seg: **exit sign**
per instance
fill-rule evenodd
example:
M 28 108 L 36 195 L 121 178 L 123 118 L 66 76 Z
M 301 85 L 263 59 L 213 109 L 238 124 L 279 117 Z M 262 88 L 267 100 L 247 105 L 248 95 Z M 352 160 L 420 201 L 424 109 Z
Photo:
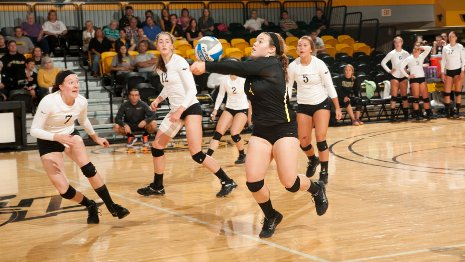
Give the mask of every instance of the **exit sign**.
M 381 9 L 381 16 L 386 17 L 390 17 L 391 15 L 392 10 L 390 9 Z

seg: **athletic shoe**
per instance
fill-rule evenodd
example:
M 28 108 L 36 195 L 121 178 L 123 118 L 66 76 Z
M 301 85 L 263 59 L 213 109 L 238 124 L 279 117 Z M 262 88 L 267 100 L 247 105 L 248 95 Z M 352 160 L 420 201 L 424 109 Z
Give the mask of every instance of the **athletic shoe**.
M 360 124 L 357 120 L 353 120 L 352 123 L 353 126 L 359 126 Z
M 318 181 L 313 183 L 317 184 L 315 185 L 318 186 L 320 188 L 318 192 L 314 194 L 312 194 L 313 200 L 315 205 L 316 211 L 319 216 L 321 216 L 326 213 L 329 203 L 326 194 L 325 189 L 325 185 L 322 181 Z
M 458 119 L 460 118 L 460 115 L 457 113 L 456 112 L 453 116 L 453 118 Z
M 415 117 L 416 121 L 420 121 L 422 118 L 420 111 L 418 111 L 417 113 L 416 111 L 416 116 Z
M 90 200 L 91 204 L 87 207 L 88 213 L 87 224 L 99 224 L 99 210 L 97 205 L 94 200 Z
M 239 154 L 239 156 L 237 160 L 236 159 L 235 164 L 241 164 L 245 163 L 246 154 Z
M 132 148 L 137 141 L 139 139 L 136 137 L 128 137 L 127 147 L 130 148 Z
M 392 114 L 390 117 L 389 121 L 392 122 L 396 122 L 396 116 Z
M 326 171 L 320 171 L 320 174 L 319 181 L 321 181 L 325 184 L 328 184 L 328 172 Z
M 216 194 L 216 197 L 225 197 L 230 194 L 233 190 L 233 189 L 237 187 L 237 185 L 231 178 L 230 182 L 221 181 L 222 186 L 220 191 Z
M 315 173 L 317 167 L 320 163 L 318 156 L 317 158 L 316 156 L 314 161 L 309 161 L 308 164 L 306 172 L 306 176 L 308 177 L 312 177 Z
M 154 184 L 150 184 L 145 187 L 138 189 L 137 192 L 138 193 L 141 195 L 146 196 L 155 195 L 159 195 L 163 196 L 165 193 L 164 187 L 162 186 L 161 188 L 157 189 L 152 185 Z
M 274 212 L 276 213 L 274 217 L 270 219 L 264 218 L 263 225 L 262 229 L 259 235 L 260 238 L 268 238 L 272 236 L 273 235 L 278 224 L 282 221 L 283 215 L 277 211 Z
M 364 121 L 363 123 L 360 119 L 355 120 L 360 124 L 358 125 L 364 125 Z
M 120 205 L 113 203 L 111 206 L 112 211 L 111 212 L 112 216 L 115 217 L 119 217 L 117 218 L 121 219 L 125 217 L 130 214 L 129 210 L 125 208 Z

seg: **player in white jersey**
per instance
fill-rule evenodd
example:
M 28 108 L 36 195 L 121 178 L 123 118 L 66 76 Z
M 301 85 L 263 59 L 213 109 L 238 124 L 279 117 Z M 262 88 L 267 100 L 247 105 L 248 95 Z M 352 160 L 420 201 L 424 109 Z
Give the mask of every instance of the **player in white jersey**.
M 156 42 L 156 46 L 161 55 L 156 66 L 156 70 L 164 87 L 159 96 L 152 102 L 151 106 L 152 110 L 156 111 L 159 104 L 168 97 L 170 105 L 170 112 L 165 117 L 160 125 L 151 149 L 153 158 L 154 170 L 154 178 L 153 183 L 136 191 L 143 196 L 156 195 L 165 195 L 165 190 L 163 184 L 163 174 L 165 167 L 165 162 L 164 149 L 169 142 L 178 132 L 185 125 L 188 147 L 193 160 L 200 164 L 202 164 L 219 178 L 221 182 L 221 190 L 217 193 L 217 197 L 224 197 L 231 193 L 233 189 L 237 187 L 236 183 L 225 173 L 216 160 L 202 152 L 202 112 L 201 107 L 196 97 L 196 88 L 193 76 L 186 60 L 173 52 L 174 48 L 174 37 L 170 34 L 166 32 L 162 32 L 157 35 Z
M 444 47 L 442 51 L 441 70 L 441 77 L 444 83 L 444 94 L 443 92 L 446 117 L 448 118 L 452 116 L 458 119 L 461 102 L 461 98 L 462 86 L 464 77 L 465 63 L 465 52 L 464 48 L 461 44 L 457 43 L 457 34 L 452 30 L 449 34 L 449 43 Z M 454 85 L 453 92 L 454 90 L 456 110 L 454 115 L 454 110 L 451 106 L 451 101 L 450 96 L 452 89 L 452 85 Z
M 109 147 L 108 141 L 104 138 L 99 137 L 94 131 L 92 126 L 87 116 L 87 101 L 83 96 L 79 95 L 79 79 L 77 75 L 71 71 L 67 70 L 59 73 L 56 78 L 53 93 L 46 96 L 40 102 L 32 123 L 30 134 L 37 139 L 38 148 L 44 169 L 52 183 L 63 198 L 75 201 L 88 208 L 88 216 L 87 223 L 92 224 L 99 224 L 99 219 L 98 208 L 95 202 L 89 199 L 71 186 L 65 174 L 63 152 L 80 167 L 83 175 L 87 177 L 91 185 L 104 202 L 111 214 L 115 217 L 122 218 L 128 215 L 129 211 L 125 208 L 113 202 L 111 198 L 108 190 L 101 177 L 87 155 L 85 146 L 74 125 L 75 119 L 79 121 L 93 141 L 102 146 Z
M 421 93 L 423 103 L 426 113 L 426 118 L 429 120 L 432 116 L 432 112 L 430 108 L 430 102 L 429 95 L 426 83 L 424 71 L 423 66 L 425 59 L 431 51 L 433 47 L 427 46 L 421 46 L 420 43 L 416 43 L 411 55 L 402 61 L 400 68 L 402 73 L 405 77 L 409 78 L 410 87 L 410 91 L 413 97 L 413 116 L 416 120 L 420 120 L 422 116 L 421 110 L 419 106 L 420 99 L 419 98 Z M 408 65 L 409 75 L 405 69 Z
M 307 177 L 313 176 L 319 163 L 321 163 L 321 168 L 319 180 L 328 183 L 328 168 L 329 152 L 326 140 L 326 134 L 328 129 L 330 117 L 331 99 L 336 109 L 336 119 L 339 120 L 342 116 L 336 91 L 332 81 L 331 75 L 327 67 L 324 62 L 312 54 L 315 50 L 314 44 L 311 38 L 307 36 L 302 36 L 298 42 L 297 49 L 299 57 L 290 64 L 288 70 L 288 91 L 296 81 L 297 85 L 297 98 L 298 108 L 297 112 L 298 134 L 300 142 L 300 146 L 307 156 L 309 161 L 306 173 Z M 314 126 L 319 159 L 315 156 L 314 150 L 311 144 L 312 130 Z
M 245 78 L 234 76 L 236 75 L 230 75 L 221 79 L 219 90 L 211 117 L 215 119 L 217 112 L 223 101 L 225 94 L 227 94 L 226 106 L 217 123 L 216 129 L 211 140 L 207 155 L 211 156 L 218 147 L 219 141 L 229 127 L 232 140 L 234 141 L 239 152 L 238 158 L 235 162 L 235 164 L 241 164 L 245 163 L 244 141 L 241 138 L 240 134 L 247 122 L 247 119 L 249 104 L 247 97 L 244 91 Z
M 407 78 L 402 74 L 400 66 L 403 60 L 409 56 L 408 52 L 402 49 L 403 41 L 402 37 L 396 36 L 393 41 L 395 49 L 388 53 L 382 61 L 381 64 L 385 71 L 389 73 L 390 78 L 391 94 L 390 104 L 391 114 L 391 121 L 395 121 L 395 110 L 397 98 L 400 89 L 401 98 L 402 102 L 402 108 L 404 116 L 404 120 L 408 120 L 408 100 L 407 91 L 408 87 Z M 386 64 L 390 61 L 392 65 L 392 70 Z

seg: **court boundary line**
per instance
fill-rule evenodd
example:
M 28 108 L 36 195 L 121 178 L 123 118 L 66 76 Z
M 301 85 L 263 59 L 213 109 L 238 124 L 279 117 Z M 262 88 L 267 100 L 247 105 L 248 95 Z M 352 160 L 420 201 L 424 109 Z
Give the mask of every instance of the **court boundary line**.
M 285 246 L 269 241 L 265 240 L 239 232 L 237 232 L 228 228 L 224 228 L 196 218 L 191 216 L 180 213 L 168 208 L 164 208 L 153 204 L 143 202 L 133 198 L 127 197 L 118 193 L 111 192 L 111 196 L 116 196 L 122 199 L 141 205 L 145 206 L 172 216 L 181 218 L 186 220 L 192 222 L 212 228 L 218 229 L 230 234 L 234 235 L 272 247 L 279 249 L 283 251 L 303 257 L 314 261 L 323 262 L 329 262 L 329 261 L 314 255 L 313 255 L 289 248 Z M 80 181 L 68 178 L 68 180 L 75 183 L 81 187 L 83 187 L 87 189 L 92 188 L 89 184 L 84 184 Z M 27 168 L 45 174 L 45 171 L 38 169 L 29 167 Z
M 445 246 L 440 246 L 428 248 L 414 250 L 388 254 L 384 255 L 365 257 L 360 258 L 356 259 L 346 260 L 346 262 L 355 262 L 368 261 L 373 260 L 390 258 L 408 255 L 412 255 L 421 253 L 425 253 L 434 251 L 438 251 L 452 249 L 460 247 L 465 247 L 465 243 L 453 245 Z

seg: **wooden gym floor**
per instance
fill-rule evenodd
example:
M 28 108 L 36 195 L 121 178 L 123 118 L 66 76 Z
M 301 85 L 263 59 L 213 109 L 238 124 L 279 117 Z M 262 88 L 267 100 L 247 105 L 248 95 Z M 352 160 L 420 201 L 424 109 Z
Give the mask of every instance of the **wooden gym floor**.
M 5 153 L 0 155 L 0 229 L 0 261 L 465 261 L 465 121 L 440 119 L 428 122 L 390 123 L 367 124 L 360 127 L 347 126 L 330 129 L 328 137 L 331 152 L 330 165 L 330 181 L 327 189 L 330 205 L 328 212 L 322 217 L 317 217 L 309 194 L 288 192 L 279 184 L 274 163 L 270 168 L 267 182 L 270 187 L 275 208 L 285 215 L 273 238 L 261 240 L 257 236 L 261 228 L 262 214 L 245 185 L 244 167 L 232 164 L 238 154 L 231 144 L 216 151 L 214 155 L 239 186 L 228 198 L 217 199 L 215 195 L 219 188 L 218 180 L 204 168 L 192 161 L 187 151 L 168 152 L 165 179 L 166 195 L 162 197 L 141 197 L 135 191 L 152 180 L 152 163 L 150 154 L 139 153 L 127 154 L 121 145 L 114 145 L 117 149 L 112 153 L 94 146 L 89 148 L 91 159 L 105 179 L 115 201 L 130 209 L 131 214 L 123 220 L 113 218 L 103 205 L 100 225 L 86 225 L 87 211 L 71 202 L 60 198 L 43 172 L 37 151 Z M 73 185 L 91 198 L 98 198 L 78 168 L 68 160 L 66 166 L 67 175 Z M 299 158 L 299 170 L 305 172 L 306 160 L 302 152 Z

